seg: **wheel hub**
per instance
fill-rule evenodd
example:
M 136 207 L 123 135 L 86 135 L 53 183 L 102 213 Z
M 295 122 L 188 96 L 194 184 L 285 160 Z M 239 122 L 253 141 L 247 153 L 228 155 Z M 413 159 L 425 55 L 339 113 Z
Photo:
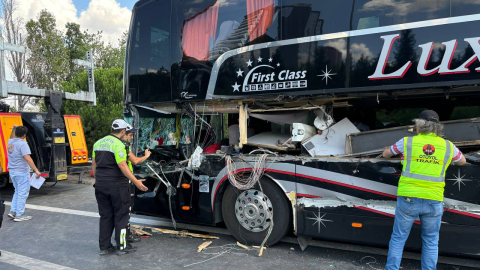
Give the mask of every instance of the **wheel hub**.
M 237 219 L 242 226 L 246 229 L 253 232 L 259 232 L 263 231 L 269 227 L 271 222 L 271 216 L 273 212 L 272 204 L 268 198 L 265 194 L 257 190 L 252 189 L 243 192 L 239 195 L 236 201 L 235 207 L 236 215 Z

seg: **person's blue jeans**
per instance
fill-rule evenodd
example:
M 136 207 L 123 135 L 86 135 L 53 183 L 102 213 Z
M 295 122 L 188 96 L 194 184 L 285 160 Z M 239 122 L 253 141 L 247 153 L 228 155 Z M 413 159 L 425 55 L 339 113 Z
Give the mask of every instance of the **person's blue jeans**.
M 443 203 L 439 201 L 408 197 L 399 196 L 396 205 L 394 226 L 393 231 L 389 245 L 388 257 L 387 258 L 386 270 L 399 269 L 405 243 L 408 237 L 412 226 L 415 220 L 419 217 L 421 224 L 422 248 L 421 260 L 422 270 L 435 270 L 438 258 L 438 249 L 439 233 L 443 211 Z
M 14 186 L 15 190 L 11 205 L 11 212 L 15 212 L 17 216 L 23 216 L 25 209 L 26 201 L 28 197 L 30 189 L 30 174 L 27 172 L 14 172 L 10 171 L 9 174 Z

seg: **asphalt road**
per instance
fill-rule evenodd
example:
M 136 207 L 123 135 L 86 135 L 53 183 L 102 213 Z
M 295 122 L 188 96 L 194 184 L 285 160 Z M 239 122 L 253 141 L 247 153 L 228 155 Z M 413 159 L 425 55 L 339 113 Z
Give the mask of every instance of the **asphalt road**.
M 44 187 L 40 190 L 32 190 L 28 201 L 27 214 L 33 216 L 32 221 L 20 222 L 13 222 L 6 217 L 0 230 L 0 250 L 3 254 L 0 258 L 0 270 L 15 269 L 164 269 L 261 269 L 383 269 L 386 261 L 385 256 L 309 246 L 303 253 L 297 244 L 281 243 L 267 249 L 262 257 L 257 256 L 258 250 L 246 251 L 235 247 L 236 240 L 232 237 L 224 234 L 217 234 L 221 238 L 214 241 L 210 248 L 201 253 L 197 253 L 197 247 L 205 240 L 199 238 L 177 237 L 171 235 L 155 233 L 149 238 L 144 238 L 137 244 L 138 252 L 123 256 L 112 255 L 98 256 L 98 232 L 99 220 L 96 216 L 97 210 L 93 187 L 86 185 L 70 183 L 60 183 L 53 187 Z M 402 264 L 403 269 L 421 269 L 419 260 L 404 260 Z M 3 200 L 11 201 L 13 187 L 0 188 Z M 475 269 L 448 265 L 438 265 L 439 270 L 454 269 Z

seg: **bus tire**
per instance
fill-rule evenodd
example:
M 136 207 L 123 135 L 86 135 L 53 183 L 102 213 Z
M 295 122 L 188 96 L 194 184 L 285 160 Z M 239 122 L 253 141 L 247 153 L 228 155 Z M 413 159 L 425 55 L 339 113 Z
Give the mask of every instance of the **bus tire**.
M 261 231 L 262 228 L 254 228 L 246 229 L 241 223 L 240 219 L 241 212 L 237 208 L 241 207 L 240 202 L 245 199 L 245 191 L 239 190 L 231 185 L 228 185 L 224 193 L 222 203 L 222 213 L 225 224 L 231 234 L 241 243 L 251 245 L 260 245 L 264 240 L 268 234 L 269 228 L 265 228 Z M 266 244 L 270 246 L 280 241 L 286 235 L 289 230 L 291 222 L 291 205 L 288 201 L 283 191 L 272 181 L 264 177 L 260 181 L 264 194 L 259 190 L 261 190 L 258 184 L 248 192 L 247 196 L 255 196 L 249 192 L 258 192 L 257 196 L 266 195 L 266 199 L 273 211 L 273 229 L 268 239 Z M 253 207 L 255 211 L 262 207 L 256 208 L 257 204 L 249 206 L 247 202 L 247 207 Z M 246 218 L 242 219 L 246 224 Z M 243 211 L 248 210 L 244 207 Z M 253 221 L 249 218 L 248 222 Z M 269 222 L 268 227 L 271 226 Z M 255 200 L 251 198 L 253 202 Z M 239 204 L 236 204 L 238 200 Z

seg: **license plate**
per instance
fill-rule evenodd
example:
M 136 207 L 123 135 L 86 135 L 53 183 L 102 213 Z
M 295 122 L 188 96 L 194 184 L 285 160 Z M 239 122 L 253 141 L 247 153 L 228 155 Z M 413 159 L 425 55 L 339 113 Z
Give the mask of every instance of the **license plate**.
M 68 178 L 67 174 L 61 174 L 57 176 L 57 180 L 66 180 Z
M 65 143 L 65 137 L 55 137 L 54 140 L 55 143 Z

